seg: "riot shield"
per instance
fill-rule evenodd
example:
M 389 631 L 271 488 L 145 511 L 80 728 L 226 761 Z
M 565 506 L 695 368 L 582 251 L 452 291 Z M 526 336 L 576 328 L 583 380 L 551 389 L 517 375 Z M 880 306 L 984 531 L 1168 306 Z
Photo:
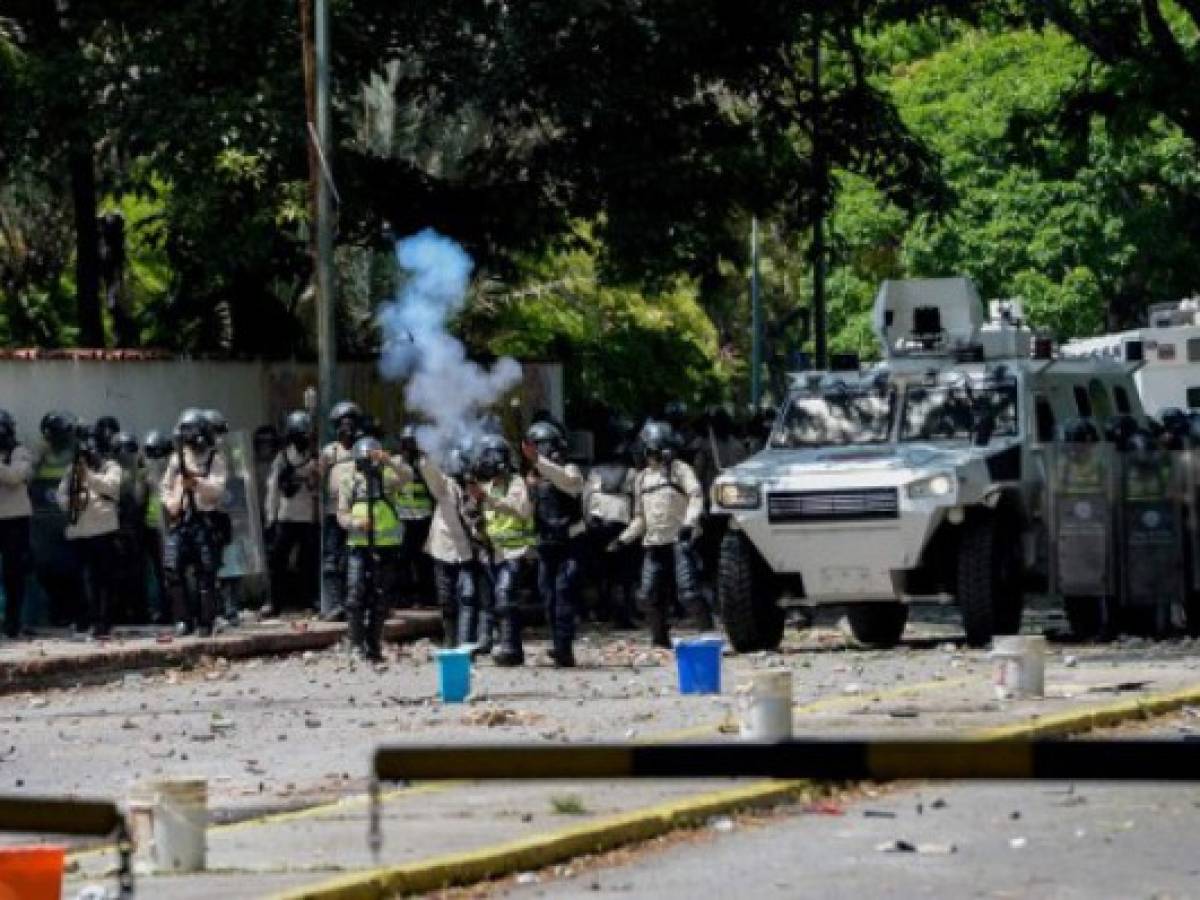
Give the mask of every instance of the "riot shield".
M 222 579 L 233 579 L 265 574 L 267 567 L 263 541 L 260 499 L 253 467 L 252 441 L 249 434 L 241 430 L 225 434 L 221 451 L 225 456 L 228 474 L 222 508 L 231 518 L 231 543 L 225 548 L 218 577 Z
M 1059 443 L 1050 450 L 1048 480 L 1050 543 L 1049 558 L 1052 590 L 1062 598 L 1073 633 L 1079 638 L 1090 638 L 1106 630 L 1112 617 L 1113 601 L 1117 591 L 1115 463 L 1112 445 L 1107 443 Z
M 1180 452 L 1177 458 L 1177 466 L 1180 472 L 1182 501 L 1184 516 L 1184 547 L 1187 601 L 1185 605 L 1185 625 L 1191 635 L 1200 637 L 1200 446 L 1190 446 Z
M 1161 637 L 1170 629 L 1173 610 L 1183 604 L 1185 589 L 1182 486 L 1186 482 L 1176 455 L 1157 449 L 1148 453 L 1119 453 L 1119 538 L 1121 569 L 1120 618 L 1122 631 Z
M 31 529 L 32 564 L 35 576 L 30 597 L 26 601 L 27 622 L 39 623 L 45 621 L 60 625 L 71 623 L 81 589 L 78 577 L 79 565 L 72 546 L 65 538 L 68 516 L 57 503 L 57 492 L 62 476 L 74 462 L 74 448 L 57 451 L 42 447 L 30 487 L 32 508 Z

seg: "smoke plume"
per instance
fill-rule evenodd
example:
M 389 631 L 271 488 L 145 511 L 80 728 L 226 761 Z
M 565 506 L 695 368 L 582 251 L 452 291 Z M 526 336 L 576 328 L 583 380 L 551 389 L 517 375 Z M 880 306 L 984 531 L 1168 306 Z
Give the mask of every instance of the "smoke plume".
M 389 380 L 408 379 L 405 388 L 406 408 L 429 421 L 418 431 L 418 441 L 427 452 L 442 458 L 457 441 L 474 437 L 483 430 L 483 412 L 522 379 L 520 365 L 510 358 L 501 358 L 489 369 L 467 359 L 464 345 L 448 331 L 448 322 L 464 307 L 473 263 L 461 245 L 429 228 L 396 243 L 396 259 L 403 279 L 399 298 L 381 305 L 377 316 L 384 337 L 380 365 L 382 375 Z

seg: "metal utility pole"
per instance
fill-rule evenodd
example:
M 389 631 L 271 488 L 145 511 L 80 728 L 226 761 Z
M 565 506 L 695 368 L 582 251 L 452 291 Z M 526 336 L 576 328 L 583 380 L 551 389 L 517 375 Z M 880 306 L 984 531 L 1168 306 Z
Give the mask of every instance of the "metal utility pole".
M 312 243 L 314 274 L 318 367 L 318 398 L 317 411 L 318 433 L 326 440 L 329 436 L 328 414 L 334 402 L 336 371 L 335 303 L 333 268 L 333 188 L 330 164 L 329 115 L 329 31 L 328 0 L 299 0 L 306 104 L 306 141 L 308 148 L 310 191 L 310 219 L 314 236 Z M 322 550 L 332 537 L 325 528 L 325 492 L 322 488 L 320 494 L 322 529 Z M 328 598 L 322 596 L 322 610 L 329 609 Z M 322 579 L 322 594 L 326 587 Z
M 751 401 L 756 410 L 760 405 L 762 391 L 761 379 L 762 357 L 762 310 L 761 306 L 757 219 L 755 216 L 752 220 L 751 243 L 751 259 L 752 263 L 751 278 L 752 322 L 751 385 Z
M 811 256 L 813 271 L 813 288 L 812 303 L 816 369 L 828 368 L 825 282 L 825 239 L 824 230 L 828 189 L 828 168 L 822 140 L 822 122 L 821 43 L 823 23 L 819 9 L 813 12 L 812 43 L 812 119 L 811 136 L 813 144 L 812 157 L 815 202 Z

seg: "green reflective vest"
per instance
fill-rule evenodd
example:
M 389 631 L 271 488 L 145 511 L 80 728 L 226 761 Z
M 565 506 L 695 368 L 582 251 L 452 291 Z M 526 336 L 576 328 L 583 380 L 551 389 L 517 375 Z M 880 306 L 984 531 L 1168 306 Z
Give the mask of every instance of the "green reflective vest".
M 536 526 L 533 518 L 523 518 L 504 511 L 488 508 L 484 513 L 487 535 L 494 547 L 501 550 L 516 550 L 535 546 L 537 542 Z M 506 494 L 506 489 L 497 491 L 494 487 L 490 492 L 493 499 L 502 499 Z
M 392 479 L 385 477 L 382 495 L 373 499 L 368 499 L 366 485 L 360 476 L 354 475 L 352 481 L 352 496 L 350 508 L 352 517 L 370 522 L 374 529 L 374 541 L 370 539 L 367 529 L 350 529 L 346 544 L 353 547 L 395 547 L 401 545 L 403 534 L 403 526 L 400 520 L 395 503 L 396 489 Z
M 434 507 L 434 502 L 426 484 L 419 478 L 414 478 L 405 484 L 395 495 L 395 505 L 400 516 L 407 519 L 417 519 L 431 517 Z
M 145 522 L 146 526 L 152 529 L 160 529 L 163 524 L 161 499 L 157 490 L 152 489 L 148 492 L 145 510 Z

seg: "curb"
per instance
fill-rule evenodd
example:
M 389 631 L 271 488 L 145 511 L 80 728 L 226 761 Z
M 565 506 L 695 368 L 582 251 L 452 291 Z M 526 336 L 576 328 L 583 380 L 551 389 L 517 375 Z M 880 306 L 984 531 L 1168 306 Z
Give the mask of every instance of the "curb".
M 602 853 L 625 844 L 644 841 L 702 821 L 713 815 L 779 803 L 793 798 L 812 785 L 807 781 L 781 781 L 771 780 L 729 790 L 706 793 L 683 800 L 653 806 L 503 844 L 350 874 L 315 886 L 277 895 L 277 900 L 372 900 L 400 895 L 425 893 L 546 867 L 581 855 Z M 1200 685 L 1189 688 L 1088 709 L 1035 718 L 1028 722 L 971 731 L 971 737 L 993 740 L 1065 736 L 1167 714 L 1200 701 Z
M 172 667 L 196 663 L 204 656 L 238 659 L 326 649 L 337 644 L 346 632 L 345 624 L 309 624 L 305 629 L 258 633 L 241 633 L 205 639 L 186 639 L 169 644 L 135 647 L 113 647 L 75 654 L 0 662 L 0 695 L 27 690 L 46 688 L 65 681 L 83 679 L 94 681 L 137 670 Z M 422 612 L 408 612 L 385 623 L 384 636 L 388 641 L 398 642 L 437 635 L 441 628 L 440 616 L 436 611 Z

